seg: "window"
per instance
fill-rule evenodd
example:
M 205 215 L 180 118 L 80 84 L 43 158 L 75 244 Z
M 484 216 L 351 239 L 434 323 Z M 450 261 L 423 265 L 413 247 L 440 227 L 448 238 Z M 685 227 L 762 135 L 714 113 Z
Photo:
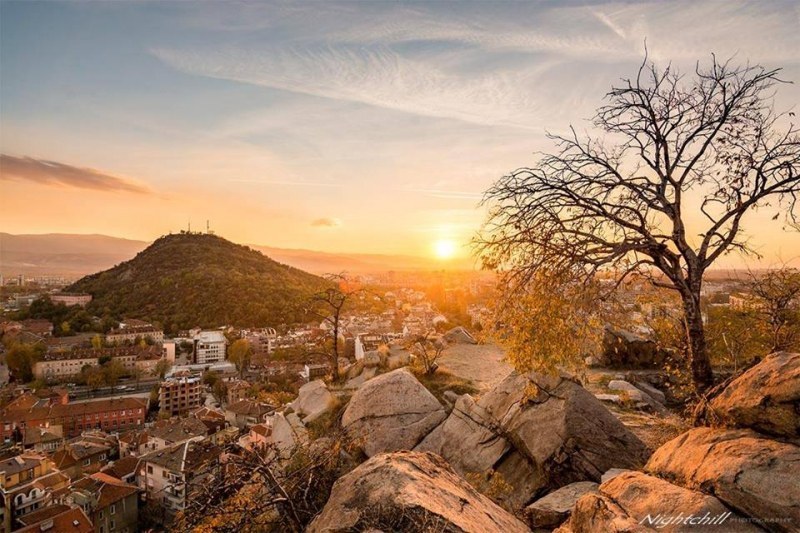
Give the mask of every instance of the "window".
M 148 465 L 147 468 L 147 473 L 151 474 L 153 473 L 153 469 L 152 465 Z
M 116 512 L 116 504 L 112 504 L 110 507 L 110 515 L 114 515 Z M 112 528 L 113 530 L 113 525 Z
M 115 529 L 115 521 L 113 520 L 111 520 L 109 526 L 109 531 L 114 531 Z

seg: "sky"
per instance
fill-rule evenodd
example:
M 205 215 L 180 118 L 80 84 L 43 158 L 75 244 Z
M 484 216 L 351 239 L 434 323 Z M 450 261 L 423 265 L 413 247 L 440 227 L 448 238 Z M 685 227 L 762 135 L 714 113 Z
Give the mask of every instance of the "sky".
M 506 172 L 535 163 L 535 152 L 551 148 L 545 131 L 562 132 L 572 124 L 582 129 L 613 83 L 636 72 L 646 43 L 650 59 L 691 71 L 697 60 L 707 61 L 712 54 L 784 69 L 783 77 L 800 83 L 800 2 L 682 2 L 264 2 L 0 2 L 0 231 L 15 233 L 96 233 L 145 240 L 187 228 L 202 229 L 208 219 L 215 232 L 237 242 L 326 251 L 428 255 L 447 249 L 463 255 L 486 214 L 478 205 L 482 192 Z M 768 261 L 792 259 L 800 253 L 800 236 L 781 232 L 770 211 L 748 220 L 753 245 Z M 775 104 L 781 110 L 800 100 L 798 84 L 781 86 Z

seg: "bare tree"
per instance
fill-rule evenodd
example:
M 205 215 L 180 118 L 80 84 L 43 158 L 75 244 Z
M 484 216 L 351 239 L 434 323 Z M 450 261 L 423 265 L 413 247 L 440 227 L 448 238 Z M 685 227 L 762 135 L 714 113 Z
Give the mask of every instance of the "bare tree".
M 339 353 L 339 343 L 340 321 L 343 310 L 349 299 L 359 291 L 347 288 L 347 277 L 343 274 L 329 274 L 324 277 L 335 285 L 311 296 L 311 306 L 307 311 L 311 314 L 316 316 L 331 327 L 332 347 L 329 357 L 333 381 L 337 381 L 339 377 L 338 367 Z
M 757 310 L 765 320 L 769 328 L 772 351 L 779 351 L 791 348 L 795 343 L 798 333 L 797 329 L 800 321 L 800 270 L 784 267 L 779 269 L 771 270 L 762 275 L 751 274 L 749 287 L 754 296 L 758 297 Z
M 534 167 L 519 169 L 499 180 L 486 194 L 485 201 L 492 209 L 477 243 L 485 265 L 503 270 L 520 287 L 546 271 L 573 271 L 583 282 L 601 274 L 619 282 L 634 272 L 648 277 L 655 285 L 675 290 L 680 295 L 693 380 L 700 391 L 713 381 L 700 306 L 700 294 L 704 273 L 720 256 L 734 250 L 753 252 L 741 232 L 745 214 L 757 208 L 777 204 L 791 224 L 798 222 L 797 195 L 800 190 L 800 139 L 797 127 L 786 114 L 774 112 L 772 98 L 780 69 L 769 70 L 759 66 L 736 66 L 713 59 L 709 68 L 696 67 L 693 77 L 686 78 L 670 66 L 662 70 L 645 59 L 636 76 L 611 89 L 592 121 L 600 137 L 570 129 L 569 135 L 548 135 L 558 148 L 553 154 L 542 154 Z
M 440 356 L 447 346 L 446 340 L 441 336 L 433 338 L 430 332 L 426 334 L 417 336 L 412 342 L 411 350 L 421 359 L 426 374 L 431 375 L 435 373 L 438 368 L 437 360 Z
M 336 479 L 355 465 L 346 463 L 340 453 L 341 435 L 336 435 L 314 446 L 298 446 L 286 456 L 272 444 L 245 450 L 236 444 L 229 444 L 225 450 L 224 468 L 220 474 L 204 476 L 204 483 L 195 486 L 184 511 L 177 517 L 172 529 L 176 531 L 255 532 L 273 531 L 290 532 L 301 532 L 324 507 Z

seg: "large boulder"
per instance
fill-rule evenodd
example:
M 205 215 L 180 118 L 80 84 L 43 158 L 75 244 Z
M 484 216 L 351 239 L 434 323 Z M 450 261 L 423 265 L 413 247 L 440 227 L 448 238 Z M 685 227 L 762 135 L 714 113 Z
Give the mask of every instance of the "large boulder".
M 413 449 L 432 430 L 446 418 L 446 414 L 441 404 L 407 369 L 403 368 L 376 377 L 363 384 L 352 397 L 342 417 L 342 425 L 351 439 L 370 457 L 382 452 Z
M 646 466 L 646 471 L 674 481 L 683 486 L 710 492 L 730 507 L 741 513 L 757 519 L 762 518 L 779 520 L 762 523 L 764 527 L 773 531 L 797 531 L 800 522 L 800 447 L 766 438 L 750 430 L 728 430 L 704 428 L 695 428 L 664 444 L 652 456 Z
M 337 404 L 336 398 L 328 389 L 323 380 L 315 380 L 300 387 L 298 397 L 291 404 L 292 409 L 299 415 L 306 424 L 313 421 L 334 408 Z
M 272 433 L 271 437 L 274 444 L 277 449 L 282 455 L 287 456 L 291 455 L 297 447 L 306 444 L 309 440 L 308 431 L 300 418 L 294 413 L 285 414 L 280 412 L 274 414 L 271 418 Z
M 573 483 L 552 492 L 531 504 L 525 508 L 525 515 L 530 526 L 534 528 L 552 528 L 558 526 L 568 518 L 576 502 L 583 496 L 590 493 L 596 493 L 598 489 L 597 483 L 587 481 Z
M 525 524 L 481 494 L 449 468 L 443 459 L 433 454 L 414 452 L 398 452 L 375 456 L 338 480 L 334 485 L 329 499 L 322 512 L 310 525 L 307 531 L 311 533 L 376 530 L 389 531 L 410 531 L 433 530 L 447 532 L 488 532 L 521 533 L 530 531 Z
M 761 432 L 776 436 L 793 438 L 800 437 L 800 354 L 781 352 L 771 354 L 730 383 L 722 392 L 711 401 L 710 407 L 712 418 L 730 427 L 751 428 Z
M 512 373 L 477 402 L 468 397 L 461 397 L 446 421 L 420 444 L 419 449 L 436 452 L 446 458 L 456 471 L 462 474 L 492 472 L 499 475 L 514 489 L 501 499 L 515 507 L 520 507 L 540 495 L 575 481 L 599 481 L 603 473 L 612 468 L 638 468 L 644 464 L 649 454 L 645 445 L 607 410 L 596 398 L 579 384 L 567 377 Z
M 517 508 L 522 507 L 542 485 L 541 476 L 529 460 L 516 451 L 507 439 L 501 436 L 503 430 L 473 399 L 470 395 L 464 394 L 457 400 L 448 418 L 434 430 L 417 446 L 416 450 L 433 452 L 445 458 L 452 467 L 461 475 L 467 477 L 479 476 L 490 477 L 484 481 L 491 482 L 491 477 L 497 476 L 512 489 L 497 494 L 496 499 Z
M 453 344 L 477 344 L 477 340 L 462 326 L 458 326 L 446 332 L 443 336 L 446 342 Z
M 578 500 L 566 525 L 558 531 L 577 533 L 658 531 L 673 532 L 686 532 L 700 529 L 727 533 L 762 531 L 757 527 L 742 520 L 715 497 L 678 486 L 661 479 L 639 472 L 632 471 L 623 473 L 600 485 L 598 493 L 589 493 Z
M 606 366 L 614 368 L 650 368 L 659 367 L 665 363 L 668 354 L 654 342 L 628 331 L 606 327 L 603 342 L 602 353 L 598 355 L 599 362 Z

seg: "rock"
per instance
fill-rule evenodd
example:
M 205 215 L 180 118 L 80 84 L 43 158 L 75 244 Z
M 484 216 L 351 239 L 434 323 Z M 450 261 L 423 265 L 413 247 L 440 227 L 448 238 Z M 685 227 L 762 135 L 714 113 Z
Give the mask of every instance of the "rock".
M 477 340 L 463 327 L 459 326 L 450 330 L 443 335 L 446 342 L 452 344 L 477 344 Z
M 667 412 L 664 406 L 653 398 L 632 384 L 624 380 L 615 379 L 609 382 L 608 387 L 611 390 L 622 392 L 627 399 L 635 403 L 639 407 L 643 407 L 637 404 L 645 404 L 657 412 L 662 413 Z
M 376 455 L 334 483 L 330 497 L 321 514 L 317 516 L 307 529 L 309 533 L 368 530 L 374 528 L 384 531 L 410 531 L 431 529 L 436 531 L 481 533 L 488 532 L 521 533 L 530 531 L 526 525 L 473 488 L 470 484 L 453 472 L 443 459 L 431 453 L 409 452 Z
M 466 394 L 458 398 L 452 411 L 446 420 L 429 434 L 415 449 L 419 451 L 430 451 L 444 457 L 457 473 L 465 477 L 473 475 L 481 475 L 485 481 L 491 481 L 491 477 L 498 476 L 515 490 L 497 495 L 496 499 L 517 508 L 522 507 L 541 486 L 540 477 L 528 460 L 517 452 L 506 439 L 500 436 L 502 430 L 474 400 L 470 395 Z
M 403 368 L 376 377 L 363 384 L 352 397 L 342 417 L 342 427 L 369 458 L 381 452 L 412 449 L 441 422 L 445 419 L 446 414 L 441 404 L 407 369 Z
M 730 427 L 751 428 L 763 433 L 777 436 L 795 438 L 800 437 L 800 354 L 781 352 L 771 354 L 730 383 L 722 392 L 711 401 L 710 409 L 715 419 Z
M 272 417 L 272 440 L 277 448 L 283 455 L 287 456 L 291 454 L 297 446 L 305 443 L 309 441 L 308 432 L 300 418 L 294 413 L 287 414 L 283 413 L 275 413 Z
M 377 375 L 377 368 L 373 367 L 367 368 L 362 366 L 361 372 L 355 377 L 347 381 L 344 387 L 346 389 L 358 389 L 365 383 Z
M 499 498 L 516 509 L 540 495 L 575 481 L 599 481 L 602 474 L 612 467 L 635 468 L 643 465 L 649 455 L 645 445 L 618 420 L 590 393 L 577 383 L 565 377 L 512 373 L 476 403 L 467 395 L 461 397 L 445 422 L 423 441 L 419 448 L 441 454 L 460 474 L 492 472 L 512 487 L 509 496 Z
M 381 356 L 380 352 L 373 350 L 374 351 L 369 351 L 364 354 L 363 362 L 365 367 L 370 368 L 376 367 L 380 366 L 381 362 Z
M 605 482 L 625 472 L 627 472 L 630 470 L 616 468 L 612 468 L 607 471 L 601 476 L 601 482 Z
M 619 395 L 611 394 L 598 393 L 594 395 L 598 400 L 618 404 L 622 404 L 622 399 Z
M 635 387 L 649 396 L 655 400 L 662 405 L 666 403 L 666 396 L 663 392 L 646 382 L 642 381 L 635 382 Z
M 337 401 L 333 394 L 329 391 L 325 383 L 321 380 L 315 380 L 300 387 L 298 396 L 290 405 L 293 411 L 300 416 L 305 424 L 313 421 L 332 409 L 337 405 Z
M 529 525 L 533 528 L 548 528 L 557 527 L 568 518 L 577 500 L 584 495 L 591 492 L 597 492 L 598 487 L 597 483 L 587 481 L 572 483 L 561 488 L 536 501 L 525 508 L 525 515 L 528 519 Z
M 616 330 L 606 326 L 604 337 L 602 353 L 598 357 L 603 364 L 613 368 L 646 368 L 661 367 L 667 359 L 667 352 L 659 348 L 656 343 L 625 330 Z
M 595 357 L 591 356 L 587 356 L 584 360 L 585 365 L 588 367 L 596 367 L 601 366 L 601 362 Z
M 667 481 L 640 472 L 630 471 L 623 473 L 600 485 L 598 494 L 591 493 L 580 498 L 576 504 L 568 523 L 569 530 L 575 533 L 586 533 L 600 531 L 653 531 L 684 532 L 708 529 L 721 532 L 757 532 L 759 528 L 745 521 L 736 521 L 742 517 L 736 515 L 715 497 L 675 485 Z M 717 525 L 711 524 L 712 520 L 719 520 Z M 705 516 L 706 522 L 699 523 Z M 694 518 L 696 523 L 688 522 Z
M 444 392 L 443 397 L 447 400 L 454 404 L 456 402 L 457 402 L 460 396 L 455 392 L 450 390 L 448 390 Z
M 763 526 L 773 531 L 796 531 L 800 520 L 800 447 L 766 438 L 750 430 L 731 430 L 704 428 L 695 428 L 662 445 L 652 456 L 646 466 L 646 471 L 672 480 L 686 487 L 711 492 L 727 505 L 743 514 L 756 518 L 772 518 L 791 519 L 791 522 L 764 522 Z

